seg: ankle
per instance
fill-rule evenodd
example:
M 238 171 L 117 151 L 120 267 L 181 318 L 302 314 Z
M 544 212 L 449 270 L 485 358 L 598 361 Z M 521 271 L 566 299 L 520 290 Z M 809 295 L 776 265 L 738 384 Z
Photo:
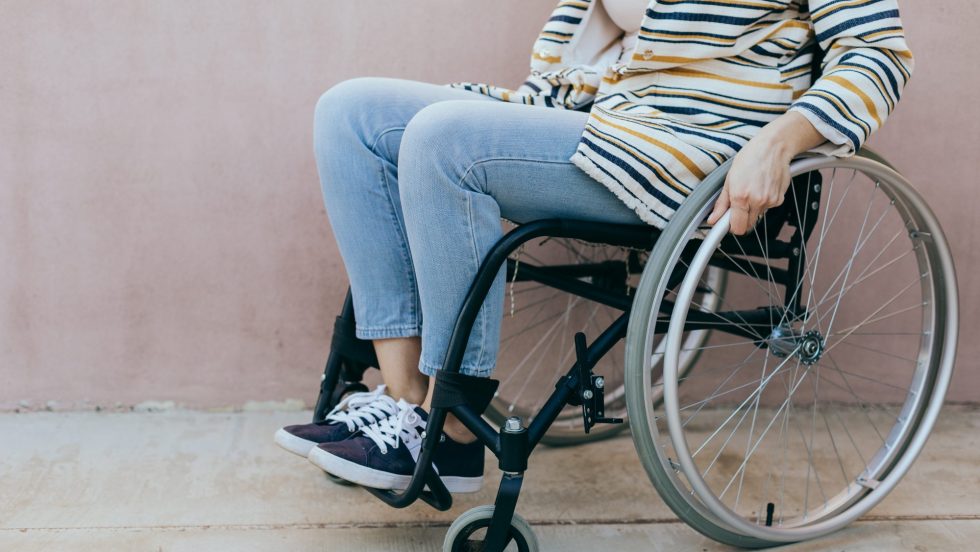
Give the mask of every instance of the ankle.
M 386 389 L 387 394 L 396 400 L 403 400 L 414 405 L 421 405 L 426 397 L 427 391 L 426 387 L 422 387 L 406 385 L 388 385 Z
M 450 439 L 461 444 L 468 444 L 476 441 L 476 436 L 461 422 L 451 414 L 447 416 L 443 429 L 443 433 Z

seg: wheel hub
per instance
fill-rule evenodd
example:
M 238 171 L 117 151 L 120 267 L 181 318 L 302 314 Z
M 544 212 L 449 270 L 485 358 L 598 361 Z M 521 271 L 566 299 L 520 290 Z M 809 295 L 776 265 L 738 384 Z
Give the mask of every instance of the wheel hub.
M 819 361 L 825 349 L 825 340 L 819 331 L 813 330 L 800 334 L 790 327 L 786 326 L 775 327 L 766 344 L 776 357 L 785 358 L 795 354 L 803 365 L 811 365 Z
M 801 340 L 797 354 L 804 365 L 811 365 L 817 362 L 823 354 L 825 342 L 821 334 L 815 329 L 804 334 Z

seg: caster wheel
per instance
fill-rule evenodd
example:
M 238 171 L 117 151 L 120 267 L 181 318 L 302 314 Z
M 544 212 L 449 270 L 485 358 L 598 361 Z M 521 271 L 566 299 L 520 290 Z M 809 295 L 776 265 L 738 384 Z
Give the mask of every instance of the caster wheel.
M 336 476 L 328 472 L 324 472 L 327 479 L 336 484 L 343 486 L 353 486 L 354 484 L 342 478 Z
M 474 508 L 467 511 L 457 518 L 449 527 L 443 546 L 443 552 L 482 552 L 484 548 L 484 540 L 494 512 L 494 506 L 488 505 Z M 511 520 L 510 535 L 510 541 L 505 548 L 506 551 L 525 552 L 539 552 L 537 540 L 529 524 L 516 513 Z

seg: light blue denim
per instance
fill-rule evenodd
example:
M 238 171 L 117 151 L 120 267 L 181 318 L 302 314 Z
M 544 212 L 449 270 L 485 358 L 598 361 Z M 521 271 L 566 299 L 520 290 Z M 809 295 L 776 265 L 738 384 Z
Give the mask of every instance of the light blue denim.
M 457 314 L 484 255 L 502 235 L 501 217 L 517 222 L 556 217 L 639 225 L 640 219 L 604 187 L 569 162 L 584 129 L 588 113 L 500 102 L 472 92 L 412 81 L 380 78 L 358 78 L 335 85 L 320 98 L 315 111 L 315 152 L 326 210 L 350 280 L 358 338 L 367 339 L 422 336 L 421 372 L 431 376 L 442 367 Z M 488 377 L 495 366 L 503 311 L 504 273 L 501 269 L 476 320 L 461 367 L 463 374 Z

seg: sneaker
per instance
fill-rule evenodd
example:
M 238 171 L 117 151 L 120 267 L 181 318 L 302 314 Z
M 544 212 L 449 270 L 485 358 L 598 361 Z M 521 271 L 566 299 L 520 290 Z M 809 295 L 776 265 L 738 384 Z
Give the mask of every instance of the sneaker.
M 332 475 L 363 486 L 381 489 L 403 490 L 410 484 L 420 451 L 428 414 L 418 406 L 399 401 L 399 411 L 397 415 L 362 428 L 360 432 L 349 439 L 324 443 L 313 448 L 308 456 L 311 462 Z M 449 491 L 455 493 L 477 492 L 483 485 L 484 447 L 478 440 L 468 444 L 461 444 L 443 435 L 435 450 L 433 464 L 437 472 Z
M 365 426 L 382 420 L 398 413 L 398 406 L 394 399 L 385 394 L 385 385 L 380 385 L 372 392 L 362 392 L 349 394 L 328 414 L 322 422 L 287 426 L 278 430 L 275 434 L 275 442 L 283 448 L 298 455 L 306 457 L 317 444 L 343 440 L 349 437 Z

